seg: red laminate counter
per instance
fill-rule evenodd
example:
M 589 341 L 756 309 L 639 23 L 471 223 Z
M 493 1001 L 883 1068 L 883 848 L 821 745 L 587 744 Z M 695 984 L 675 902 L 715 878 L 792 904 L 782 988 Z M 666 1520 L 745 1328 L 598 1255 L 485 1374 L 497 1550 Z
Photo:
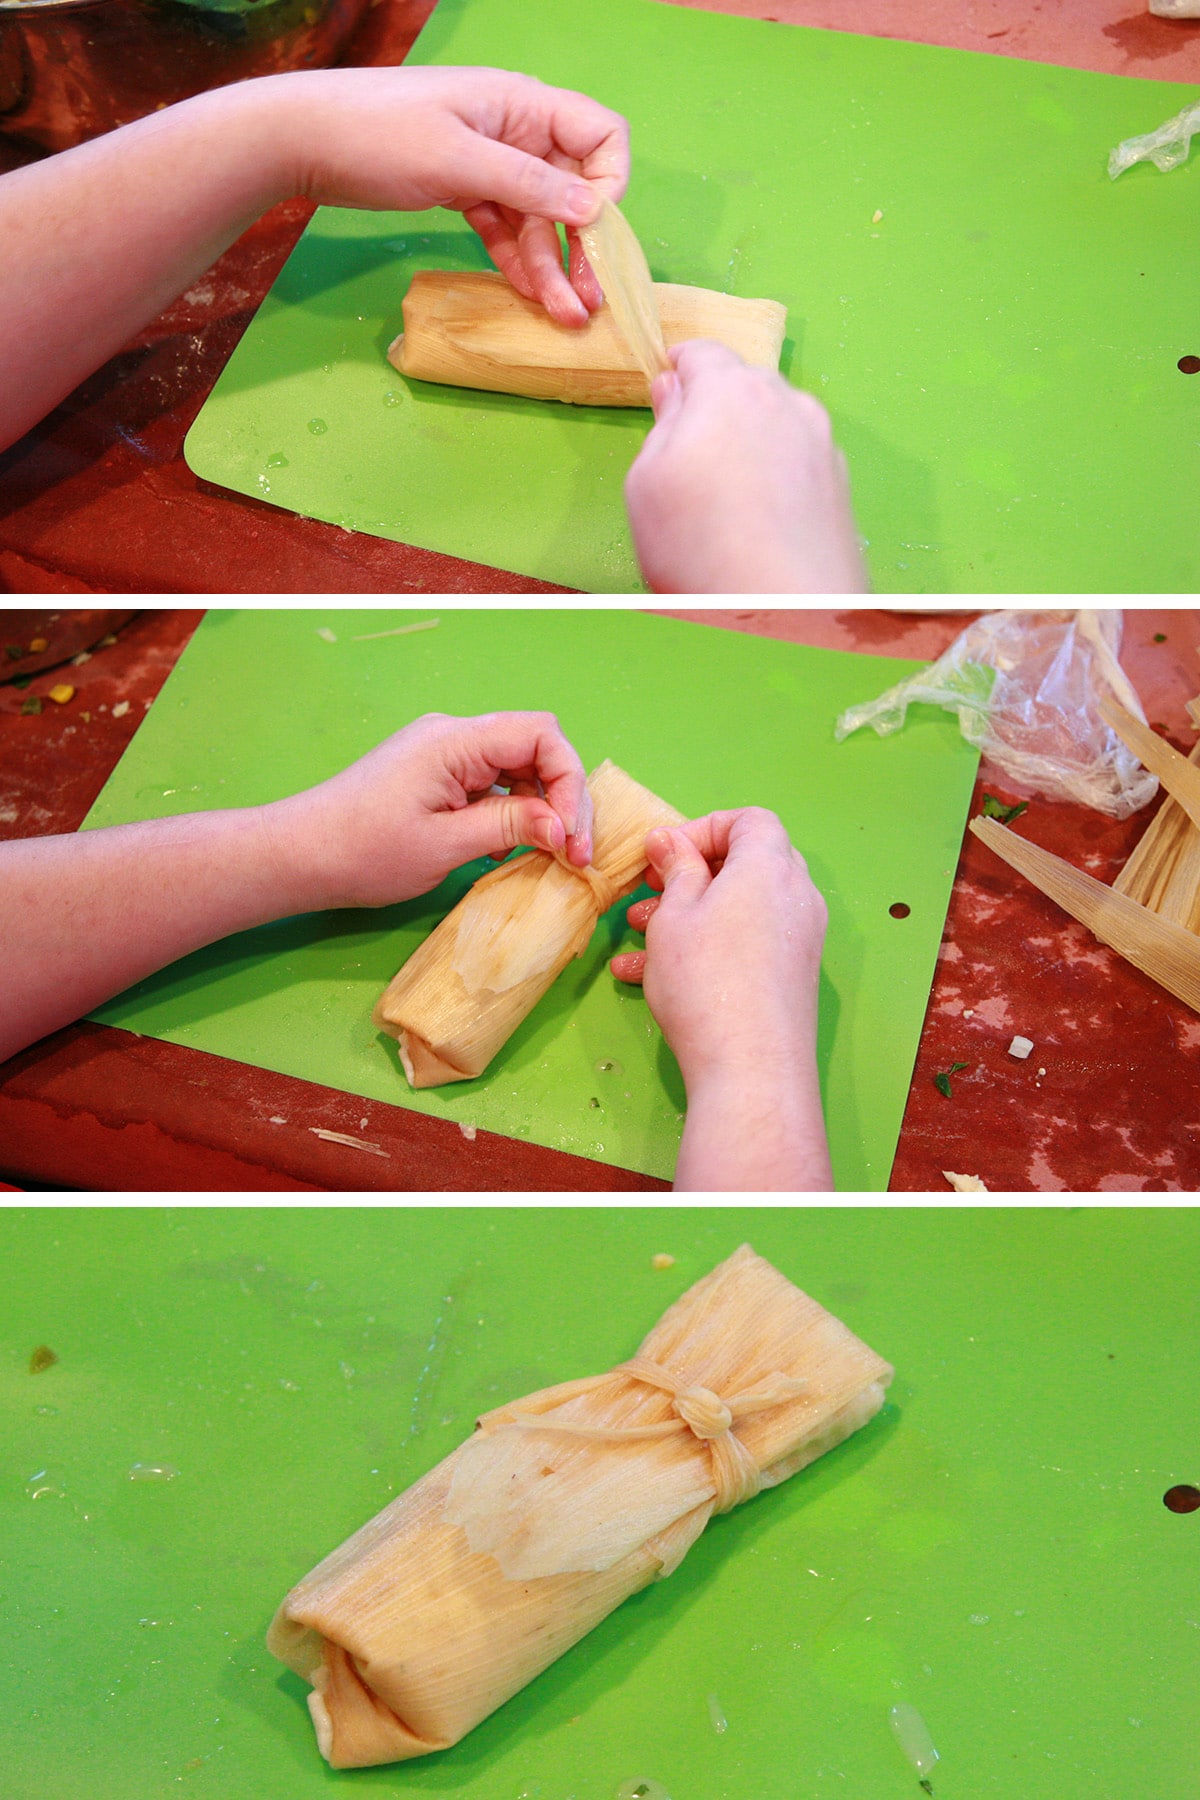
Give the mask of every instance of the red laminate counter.
M 962 851 L 891 1182 L 893 1192 L 949 1192 L 941 1171 L 979 1175 L 993 1192 L 1196 1191 L 1200 1186 L 1200 1018 L 1108 951 L 967 835 Z M 662 1182 L 483 1131 L 469 1144 L 454 1124 L 108 1027 L 79 1023 L 29 1048 L 0 1069 L 0 1181 L 111 1191 L 609 1192 L 662 1189 Z M 82 666 L 39 673 L 24 691 L 0 685 L 0 838 L 76 829 L 199 621 L 197 611 L 145 610 Z M 915 658 L 936 657 L 971 615 L 871 610 L 744 609 L 671 611 L 670 616 L 836 648 Z M 1183 750 L 1194 742 L 1184 703 L 1200 689 L 1200 609 L 1128 610 L 1122 658 L 1154 725 Z M 1034 802 L 1027 823 L 1029 837 L 1110 882 L 1161 802 L 1133 818 L 1119 823 L 1080 806 Z M 42 695 L 67 675 L 77 690 L 71 702 L 22 715 L 24 695 Z M 377 1158 L 315 1137 L 312 1127 L 369 1138 L 389 1153 Z M 1002 776 L 983 765 L 972 811 L 984 790 L 1009 795 Z M 1023 1063 L 1007 1054 L 1016 1033 L 1034 1040 L 1034 1053 Z M 946 1099 L 933 1078 L 956 1062 L 965 1063 Z
M 312 210 L 303 202 L 289 202 L 266 215 L 207 274 L 0 460 L 0 592 L 36 594 L 381 593 L 553 593 L 561 590 L 462 560 L 341 530 L 223 490 L 194 477 L 183 462 L 182 441 L 225 362 L 283 264 Z M 710 9 L 816 27 L 940 44 L 1165 81 L 1200 81 L 1200 21 L 1164 20 L 1148 14 L 1144 0 L 704 0 Z M 342 61 L 369 65 L 400 63 L 432 8 L 432 0 L 381 0 L 366 16 Z M 13 165 L 13 146 L 0 136 L 0 170 Z

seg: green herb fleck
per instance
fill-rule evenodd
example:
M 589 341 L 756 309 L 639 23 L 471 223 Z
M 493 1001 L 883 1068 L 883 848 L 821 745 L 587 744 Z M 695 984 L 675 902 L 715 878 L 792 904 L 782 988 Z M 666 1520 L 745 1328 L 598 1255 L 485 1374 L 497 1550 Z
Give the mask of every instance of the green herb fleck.
M 961 1061 L 951 1063 L 950 1069 L 935 1074 L 934 1083 L 938 1090 L 947 1098 L 952 1098 L 952 1091 L 950 1077 L 959 1071 L 968 1068 L 968 1064 Z
M 993 818 L 1004 824 L 1010 823 L 1027 809 L 1028 802 L 1021 802 L 1008 807 L 993 795 L 984 794 L 982 812 L 984 817 Z
M 601 1101 L 596 1097 L 594 1096 L 589 1099 L 589 1107 L 592 1109 L 601 1109 Z
M 21 715 L 40 715 L 43 710 L 43 703 L 40 697 L 33 695 L 27 695 L 23 701 L 20 709 Z
M 46 1345 L 39 1345 L 33 1351 L 30 1357 L 29 1370 L 31 1375 L 39 1374 L 54 1365 L 58 1360 L 56 1353 Z
M 926 1794 L 932 1798 L 934 1792 L 932 1783 L 928 1777 L 922 1777 L 919 1781 L 919 1786 Z
M 1153 635 L 1153 643 L 1162 643 L 1166 641 L 1166 634 L 1160 632 Z
M 11 660 L 19 660 L 24 656 L 25 652 L 23 646 L 13 645 L 10 644 L 5 646 L 5 654 Z
M 22 690 L 28 688 L 34 678 L 33 673 L 25 673 L 11 678 L 10 684 L 15 688 Z

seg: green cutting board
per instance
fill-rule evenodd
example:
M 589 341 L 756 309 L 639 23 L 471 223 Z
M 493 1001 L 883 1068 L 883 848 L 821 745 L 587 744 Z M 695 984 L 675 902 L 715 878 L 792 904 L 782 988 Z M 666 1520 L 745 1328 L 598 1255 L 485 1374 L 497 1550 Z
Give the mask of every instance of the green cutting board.
M 0 1755 L 5 1795 L 52 1800 L 614 1800 L 621 1783 L 658 1781 L 673 1800 L 923 1800 L 888 1731 L 892 1705 L 915 1705 L 942 1756 L 932 1779 L 936 1800 L 1151 1800 L 1194 1793 L 1200 1686 L 1200 1516 L 1168 1512 L 1163 1492 L 1198 1479 L 1200 1216 L 1195 1209 L 342 1209 L 38 1210 L 0 1216 L 7 1299 L 0 1320 L 0 1573 L 6 1640 Z M 746 1239 L 897 1367 L 887 1409 L 854 1439 L 784 1485 L 713 1523 L 673 1577 L 636 1597 L 453 1750 L 399 1766 L 335 1774 L 320 1761 L 298 1680 L 266 1655 L 263 1635 L 280 1598 L 313 1564 L 458 1444 L 483 1408 L 627 1357 L 669 1301 Z M 135 1463 L 177 1471 L 171 1480 L 130 1480 Z M 28 1360 L 39 1344 L 60 1360 L 34 1377 Z
M 832 723 L 842 707 L 883 690 L 917 664 L 826 651 L 625 611 L 443 610 L 439 615 L 330 610 L 209 612 L 88 817 L 88 827 L 273 799 L 329 776 L 423 711 L 555 710 L 589 769 L 608 756 L 688 815 L 756 803 L 780 813 L 828 900 L 832 919 L 823 979 L 820 1048 L 836 1178 L 848 1190 L 887 1187 L 978 759 L 946 715 L 926 708 L 887 743 L 866 732 L 835 746 Z M 624 906 L 608 914 L 584 957 L 568 968 L 478 1080 L 412 1093 L 399 1068 L 395 1043 L 372 1026 L 371 1009 L 386 983 L 485 865 L 475 862 L 423 899 L 379 911 L 336 912 L 292 919 L 219 943 L 153 976 L 92 1016 L 117 1026 L 668 1179 L 674 1170 L 684 1107 L 683 1083 L 639 992 L 614 982 L 605 965 L 616 948 L 641 943 L 624 927 Z M 436 628 L 390 638 L 375 634 L 433 615 Z M 901 920 L 888 912 L 897 901 L 912 908 Z
M 1111 184 L 1104 164 L 1116 142 L 1154 127 L 1194 97 L 1194 90 L 981 54 L 742 19 L 646 0 L 441 0 L 409 62 L 500 65 L 592 93 L 631 119 L 634 173 L 626 206 L 656 278 L 784 301 L 789 317 L 784 372 L 826 402 L 848 460 L 874 587 L 893 592 L 1192 592 L 1200 585 L 1200 524 L 1184 498 L 1200 486 L 1200 383 L 1177 370 L 1179 357 L 1200 350 L 1195 297 L 1200 288 L 1200 158 L 1166 177 L 1142 164 Z M 385 348 L 402 326 L 401 300 L 416 269 L 487 267 L 481 246 L 454 213 L 378 214 L 319 211 L 231 359 L 186 440 L 187 461 L 200 476 L 310 516 L 589 591 L 640 589 L 620 491 L 651 419 L 641 410 L 574 408 L 406 381 L 388 368 Z

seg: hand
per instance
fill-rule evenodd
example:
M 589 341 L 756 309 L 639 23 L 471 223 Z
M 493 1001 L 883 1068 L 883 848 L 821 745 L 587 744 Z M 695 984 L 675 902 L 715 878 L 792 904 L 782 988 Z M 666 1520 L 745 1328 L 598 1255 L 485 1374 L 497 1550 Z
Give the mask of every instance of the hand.
M 418 210 L 438 205 L 463 212 L 495 263 L 521 294 L 540 303 L 559 324 L 581 326 L 602 302 L 601 290 L 570 229 L 591 223 L 603 197 L 620 200 L 629 174 L 628 127 L 620 115 L 576 92 L 545 85 L 532 77 L 484 68 L 353 68 L 272 78 L 290 106 L 298 169 L 297 190 L 323 204 L 376 209 Z M 570 246 L 570 280 L 565 273 L 555 220 L 567 224 Z
M 501 713 L 462 719 L 432 712 L 405 727 L 347 769 L 318 786 L 265 809 L 271 816 L 273 845 L 308 894 L 311 907 L 386 905 L 428 892 L 459 865 L 483 855 L 502 856 L 519 844 L 566 851 L 569 862 L 585 867 L 591 856 L 592 807 L 581 762 L 551 713 Z
M 629 924 L 646 933 L 646 951 L 616 955 L 609 966 L 620 980 L 643 983 L 647 1001 L 678 1061 L 688 1088 L 713 1069 L 731 1069 L 751 1083 L 763 1069 L 811 1060 L 815 1042 L 817 987 L 827 916 L 826 905 L 777 816 L 761 808 L 715 813 L 680 828 L 651 831 L 646 843 L 652 885 L 662 886 L 661 897 L 635 903 L 628 911 Z
M 727 347 L 698 338 L 670 351 L 676 372 L 658 376 L 651 389 L 656 421 L 626 479 L 625 495 L 639 562 L 650 585 L 656 592 L 805 593 L 866 592 L 867 584 L 851 510 L 845 460 L 832 441 L 829 417 L 815 397 L 793 388 L 777 373 L 748 367 Z

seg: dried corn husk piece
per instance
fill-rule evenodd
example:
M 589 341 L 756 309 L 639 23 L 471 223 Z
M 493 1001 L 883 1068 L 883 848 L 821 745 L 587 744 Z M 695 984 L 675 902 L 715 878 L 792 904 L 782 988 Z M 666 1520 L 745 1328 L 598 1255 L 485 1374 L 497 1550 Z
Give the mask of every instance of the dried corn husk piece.
M 571 959 L 584 953 L 600 915 L 638 886 L 645 868 L 645 837 L 653 827 L 683 823 L 683 816 L 608 760 L 587 779 L 595 810 L 592 865 L 583 871 L 540 850 L 517 856 L 480 879 L 400 969 L 375 1007 L 375 1023 L 399 1040 L 402 1065 L 414 1089 L 478 1076 Z
M 581 244 L 604 293 L 604 297 L 619 330 L 649 384 L 670 367 L 648 266 L 637 236 L 616 204 L 605 198 L 596 219 L 579 233 Z
M 1177 800 L 1169 795 L 1114 882 L 1113 890 L 1191 931 L 1200 933 L 1200 833 Z M 1200 765 L 1200 743 L 1196 744 L 1187 759 L 1193 765 Z
M 335 1768 L 395 1761 L 447 1747 L 519 1690 L 632 1593 L 673 1570 L 720 1503 L 777 1484 L 850 1435 L 878 1411 L 893 1370 L 849 1330 L 745 1244 L 669 1308 L 632 1360 L 601 1376 L 563 1384 L 487 1414 L 472 1437 L 313 1570 L 285 1599 L 267 1636 L 270 1651 L 313 1685 L 309 1703 L 322 1753 Z
M 496 272 L 419 271 L 414 277 L 403 302 L 405 329 L 388 350 L 389 360 L 402 375 L 421 380 L 584 405 L 649 407 L 649 383 L 608 307 L 602 307 L 583 328 L 558 326 L 539 305 L 522 297 Z M 683 285 L 659 283 L 653 289 L 665 344 L 673 345 L 694 337 L 711 337 L 729 346 L 751 365 L 777 369 L 786 327 L 786 308 L 774 301 L 738 297 Z
M 969 830 L 1105 943 L 1194 1010 L 1200 1013 L 1200 937 L 1151 911 L 992 820 L 976 816 L 970 821 Z
M 1100 714 L 1178 802 L 1194 824 L 1200 827 L 1200 771 L 1170 744 L 1116 702 L 1106 696 L 1097 701 Z

